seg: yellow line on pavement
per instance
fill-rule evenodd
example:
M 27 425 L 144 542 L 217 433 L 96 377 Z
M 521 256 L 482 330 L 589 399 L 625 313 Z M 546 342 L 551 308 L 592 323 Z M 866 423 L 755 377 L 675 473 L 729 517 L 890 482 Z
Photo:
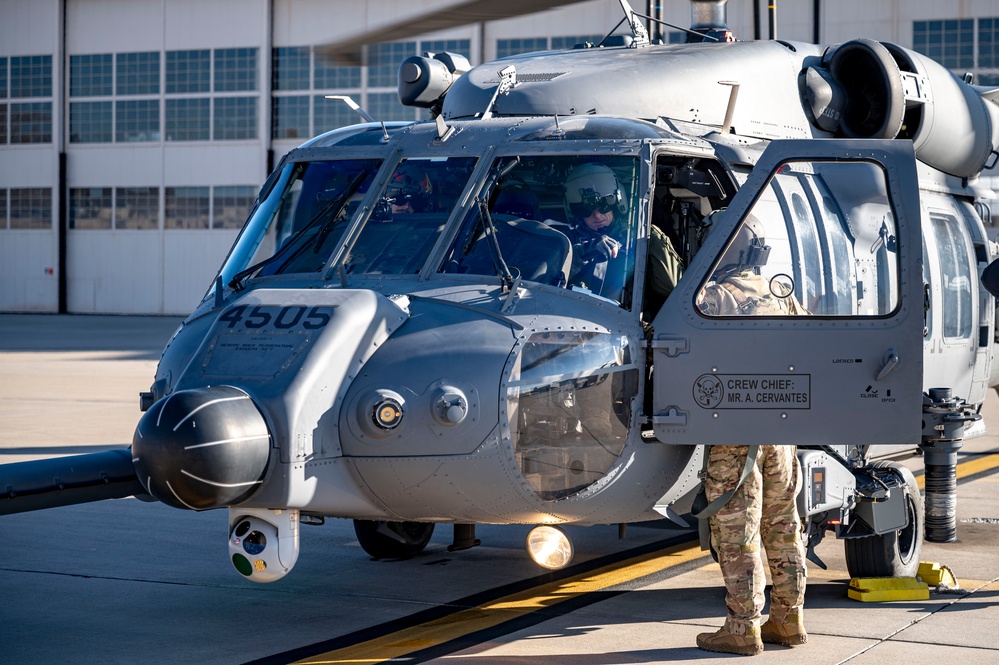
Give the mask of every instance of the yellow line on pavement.
M 623 566 L 620 562 L 556 582 L 545 584 L 427 622 L 358 644 L 322 654 L 296 662 L 315 664 L 378 663 L 441 644 L 475 632 L 489 628 L 574 598 L 638 579 L 707 555 L 696 543 L 680 545 L 636 557 Z
M 680 545 L 636 557 L 623 564 L 619 562 L 602 567 L 596 570 L 522 591 L 475 607 L 457 611 L 452 614 L 360 643 L 314 656 L 297 662 L 312 664 L 347 664 L 380 663 L 454 640 L 469 634 L 484 630 L 575 598 L 648 576 L 707 555 L 695 543 Z M 973 475 L 999 467 L 999 454 L 992 454 L 962 462 L 957 467 L 958 478 Z M 922 474 L 916 480 L 921 489 L 925 483 Z

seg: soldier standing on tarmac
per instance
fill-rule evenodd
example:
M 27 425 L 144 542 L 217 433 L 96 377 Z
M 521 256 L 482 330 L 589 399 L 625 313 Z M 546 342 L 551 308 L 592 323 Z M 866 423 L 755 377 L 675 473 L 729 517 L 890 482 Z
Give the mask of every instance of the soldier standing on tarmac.
M 763 642 L 792 646 L 806 644 L 807 636 L 803 623 L 803 607 L 806 577 L 804 551 L 795 502 L 797 491 L 797 461 L 794 445 L 765 445 L 759 447 L 758 457 L 749 474 L 724 506 L 710 519 L 712 540 L 722 572 L 726 589 L 727 618 L 722 628 L 714 633 L 704 633 L 697 636 L 697 645 L 704 650 L 745 655 L 755 655 L 763 652 Z M 709 447 L 707 473 L 704 482 L 707 500 L 712 501 L 734 488 L 746 463 L 750 446 L 715 445 Z M 760 550 L 761 544 L 766 550 L 772 581 L 770 614 L 767 621 L 760 627 L 766 581 Z
M 708 651 L 748 655 L 762 654 L 764 642 L 793 647 L 808 642 L 803 622 L 803 607 L 806 579 L 805 555 L 796 505 L 798 466 L 795 445 L 759 445 L 755 462 L 748 460 L 751 446 L 717 445 L 709 447 L 705 483 L 706 500 L 713 501 L 729 492 L 734 492 L 710 519 L 711 538 L 721 568 L 726 589 L 727 618 L 722 628 L 713 633 L 701 633 L 696 639 L 698 647 Z M 723 276 L 702 291 L 698 306 L 710 315 L 786 315 L 809 314 L 790 294 L 774 294 L 758 271 L 770 251 L 764 240 L 762 224 L 752 215 L 748 216 L 721 262 Z M 765 547 L 772 581 L 770 614 L 761 628 L 766 580 L 760 550 Z M 724 286 L 732 276 L 738 277 L 737 285 Z

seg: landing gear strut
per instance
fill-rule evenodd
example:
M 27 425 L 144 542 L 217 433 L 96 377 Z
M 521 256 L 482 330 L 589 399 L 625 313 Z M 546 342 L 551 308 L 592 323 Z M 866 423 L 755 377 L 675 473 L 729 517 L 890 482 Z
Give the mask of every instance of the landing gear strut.
M 354 519 L 354 528 L 358 541 L 364 551 L 375 559 L 407 559 L 421 552 L 426 546 L 434 531 L 434 523 L 374 521 Z

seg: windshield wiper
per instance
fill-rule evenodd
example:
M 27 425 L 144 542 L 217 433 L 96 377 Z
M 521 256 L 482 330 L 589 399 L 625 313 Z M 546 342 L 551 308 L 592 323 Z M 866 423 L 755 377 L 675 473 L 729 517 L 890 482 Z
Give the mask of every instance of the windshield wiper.
M 502 255 L 497 236 L 497 230 L 488 208 L 488 204 L 483 199 L 476 199 L 479 209 L 480 217 L 485 228 L 485 233 L 489 241 L 490 255 L 497 273 L 501 280 L 502 293 L 508 293 L 514 284 L 514 278 Z
M 317 235 L 313 250 L 316 254 L 348 203 L 350 198 L 367 176 L 367 171 L 362 171 L 356 174 L 342 194 L 338 197 L 332 199 L 324 206 L 272 256 L 237 273 L 229 283 L 229 287 L 239 292 L 242 288 L 242 281 L 248 276 L 273 263 L 283 256 L 288 249 L 295 247 L 296 243 L 300 239 L 320 221 L 325 219 L 325 223 Z M 290 258 L 294 258 L 302 252 L 301 246 Z M 335 209 L 332 215 L 328 214 Z
M 493 199 L 493 191 L 512 170 L 516 166 L 520 163 L 520 157 L 516 156 L 508 163 L 491 175 L 480 191 Z M 468 235 L 462 248 L 462 256 L 466 256 L 471 252 L 473 245 L 479 240 L 478 235 L 484 219 L 480 213 Z

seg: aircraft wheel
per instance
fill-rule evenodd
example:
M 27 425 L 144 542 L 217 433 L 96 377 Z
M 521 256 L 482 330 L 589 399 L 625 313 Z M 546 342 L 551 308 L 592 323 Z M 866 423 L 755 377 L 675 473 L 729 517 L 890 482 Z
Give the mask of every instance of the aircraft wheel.
M 851 577 L 915 577 L 918 570 L 924 533 L 924 508 L 919 489 L 912 472 L 907 468 L 896 463 L 876 463 L 877 466 L 887 466 L 897 469 L 905 480 L 904 497 L 908 525 L 900 530 L 878 536 L 850 539 L 844 541 L 847 567 Z
M 364 551 L 375 559 L 407 559 L 421 552 L 430 540 L 435 527 L 435 523 L 373 521 L 353 519 L 355 533 L 359 543 Z

